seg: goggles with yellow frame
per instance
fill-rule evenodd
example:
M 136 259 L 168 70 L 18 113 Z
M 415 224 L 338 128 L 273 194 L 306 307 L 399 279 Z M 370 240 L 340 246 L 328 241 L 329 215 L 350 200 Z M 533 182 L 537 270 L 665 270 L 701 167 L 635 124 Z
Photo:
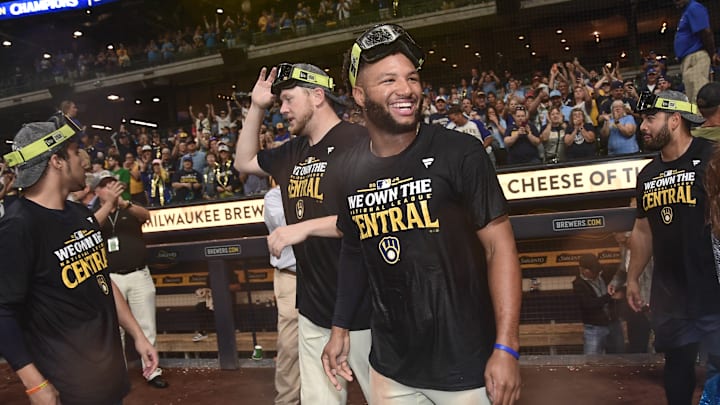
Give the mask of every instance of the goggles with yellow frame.
M 409 58 L 418 69 L 422 67 L 425 55 L 423 51 L 410 36 L 401 26 L 394 24 L 377 24 L 358 37 L 352 47 L 350 55 L 350 64 L 348 68 L 348 78 L 350 83 L 354 88 L 357 77 L 359 67 L 361 60 L 367 63 L 372 63 L 389 55 L 400 52 Z

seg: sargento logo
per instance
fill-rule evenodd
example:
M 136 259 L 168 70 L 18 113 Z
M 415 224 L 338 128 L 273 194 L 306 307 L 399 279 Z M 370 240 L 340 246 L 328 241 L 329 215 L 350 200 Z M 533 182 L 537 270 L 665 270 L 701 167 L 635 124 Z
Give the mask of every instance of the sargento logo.
M 364 239 L 388 233 L 420 228 L 437 230 L 440 226 L 439 221 L 430 214 L 429 201 L 432 197 L 432 187 L 430 179 L 424 179 L 416 180 L 412 178 L 401 180 L 397 178 L 391 179 L 378 179 L 371 184 L 368 189 L 360 190 L 355 194 L 348 197 L 348 204 L 352 218 L 360 230 L 360 238 Z

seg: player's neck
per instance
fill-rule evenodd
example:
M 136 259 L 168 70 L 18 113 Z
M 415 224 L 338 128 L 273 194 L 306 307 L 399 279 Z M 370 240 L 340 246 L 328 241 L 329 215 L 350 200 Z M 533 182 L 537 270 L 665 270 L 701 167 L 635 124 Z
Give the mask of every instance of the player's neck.
M 693 139 L 692 135 L 686 134 L 680 134 L 672 139 L 670 143 L 661 149 L 661 154 L 662 160 L 667 162 L 676 160 L 682 156 L 687 151 L 691 144 Z
M 65 203 L 69 192 L 64 191 L 56 187 L 52 187 L 50 182 L 48 182 L 46 176 L 40 180 L 32 187 L 24 192 L 24 197 L 45 208 L 56 210 L 61 210 L 65 208 Z
M 331 109 L 329 112 L 324 109 L 319 109 L 314 113 L 318 116 L 313 118 L 312 122 L 308 122 L 307 135 L 310 145 L 315 145 L 322 141 L 322 140 L 332 128 L 336 126 L 341 121 Z
M 382 157 L 389 157 L 397 155 L 401 153 L 410 146 L 417 136 L 419 129 L 419 125 L 413 130 L 401 134 L 389 133 L 373 125 L 372 123 L 368 122 L 367 125 L 370 136 L 370 150 L 375 156 Z

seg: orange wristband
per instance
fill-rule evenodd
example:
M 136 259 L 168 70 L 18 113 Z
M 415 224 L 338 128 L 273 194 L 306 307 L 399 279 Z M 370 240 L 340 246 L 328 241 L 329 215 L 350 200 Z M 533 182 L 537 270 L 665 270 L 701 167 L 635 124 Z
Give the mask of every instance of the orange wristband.
M 36 386 L 32 388 L 26 390 L 26 395 L 31 395 L 40 391 L 49 385 L 49 381 L 47 379 L 42 382 Z

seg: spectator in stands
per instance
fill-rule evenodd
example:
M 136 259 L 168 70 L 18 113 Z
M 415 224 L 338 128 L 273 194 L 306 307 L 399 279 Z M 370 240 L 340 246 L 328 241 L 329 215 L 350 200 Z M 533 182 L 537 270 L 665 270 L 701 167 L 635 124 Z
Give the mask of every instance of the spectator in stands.
M 504 139 L 508 154 L 507 158 L 508 164 L 540 163 L 541 161 L 538 151 L 538 147 L 541 143 L 538 131 L 534 126 L 529 124 L 526 108 L 523 106 L 516 106 L 513 121 L 513 125 L 507 127 Z
M 448 124 L 449 120 L 447 113 L 447 100 L 445 96 L 439 95 L 435 98 L 435 104 L 436 112 L 430 115 L 429 119 L 429 123 L 438 125 L 442 126 L 446 126 Z
M 198 112 L 197 115 L 194 114 L 192 104 L 188 108 L 189 114 L 195 124 L 196 135 L 200 135 L 204 129 L 211 130 L 211 126 L 210 119 L 207 117 L 212 116 L 211 111 L 211 104 L 206 104 L 205 106 L 208 112 L 208 116 L 206 116 L 203 112 Z
M 297 6 L 297 10 L 293 17 L 295 29 L 295 33 L 299 36 L 306 35 L 308 30 L 308 27 L 311 23 L 311 16 L 309 12 L 309 7 L 305 7 L 302 2 L 298 2 Z
M 199 171 L 199 172 L 203 170 L 206 164 L 205 157 L 205 152 L 199 149 L 196 141 L 190 136 L 186 142 L 187 152 L 182 158 L 189 156 L 193 162 L 193 169 Z M 177 168 L 180 169 L 180 167 Z
M 494 167 L 496 165 L 495 158 L 493 151 L 498 145 L 490 131 L 486 129 L 482 122 L 468 119 L 459 106 L 452 106 L 448 112 L 448 116 L 450 121 L 446 127 L 447 128 L 470 135 L 481 141 Z
M 652 68 L 646 71 L 645 80 L 639 92 L 649 92 L 657 94 L 660 90 L 658 84 L 658 73 L 656 69 Z
M 147 46 L 145 50 L 146 51 L 147 59 L 148 64 L 152 66 L 160 63 L 162 59 L 161 58 L 161 54 L 160 49 L 153 38 Z
M 576 109 L 571 112 L 569 124 L 565 132 L 564 142 L 566 147 L 566 156 L 568 160 L 583 159 L 591 158 L 597 155 L 596 140 L 596 135 L 595 130 L 591 123 L 586 122 L 585 117 L 585 111 Z
M 675 55 L 681 62 L 681 73 L 686 95 L 694 104 L 698 90 L 709 81 L 710 64 L 720 64 L 720 58 L 715 47 L 714 37 L 707 9 L 700 3 L 694 0 L 675 0 L 675 5 L 683 11 L 675 34 L 674 47 Z
M 608 156 L 636 153 L 640 151 L 636 138 L 636 123 L 634 117 L 626 113 L 626 104 L 620 99 L 612 101 L 611 114 L 604 113 L 601 115 L 603 124 L 600 130 L 601 136 L 607 139 Z
M 494 107 L 496 106 L 487 102 L 486 94 L 482 90 L 474 91 L 473 104 L 473 108 L 478 114 L 481 120 L 485 121 L 487 120 L 486 113 L 487 108 L 492 105 Z
M 130 175 L 130 171 L 121 164 L 120 155 L 112 154 L 107 157 L 106 162 L 108 167 L 107 168 L 112 174 L 116 176 L 117 180 L 124 184 L 125 187 L 122 194 L 122 198 L 128 201 L 132 198 L 129 191 Z
M 230 101 L 226 101 L 226 109 L 220 109 L 218 116 L 215 113 L 214 105 L 210 104 L 209 107 L 209 116 L 212 117 L 217 127 L 214 133 L 216 134 L 220 134 L 224 128 L 230 128 L 234 120 L 233 111 Z
M 163 167 L 161 159 L 154 159 L 152 163 L 153 174 L 146 183 L 148 200 L 149 200 L 149 207 L 161 207 L 170 203 L 172 198 L 172 187 L 170 183 L 170 177 L 167 171 Z
M 162 57 L 163 63 L 167 63 L 171 62 L 175 60 L 175 50 L 176 52 L 175 46 L 171 39 L 169 35 L 165 35 L 162 41 L 162 44 L 160 50 Z
M 672 81 L 667 78 L 667 77 L 663 75 L 659 75 L 658 78 L 658 84 L 659 92 L 660 92 L 673 89 L 672 88 Z
M 202 184 L 203 178 L 202 174 L 193 168 L 193 158 L 187 155 L 182 158 L 182 168 L 175 172 L 175 173 L 171 180 L 171 185 L 174 192 L 174 197 L 173 201 L 177 203 L 199 201 L 202 197 Z
M 501 86 L 501 81 L 492 69 L 486 72 L 482 72 L 481 77 L 481 83 L 478 88 L 487 94 L 491 93 L 496 94 Z
M 562 111 L 565 121 L 570 121 L 570 114 L 573 109 L 581 109 L 584 113 L 586 122 L 592 123 L 590 114 L 593 108 L 593 104 L 592 98 L 585 84 L 576 84 L 573 90 L 573 97 L 571 101 L 563 106 Z
M 117 286 L 122 299 L 126 300 L 144 335 L 153 346 L 155 344 L 157 332 L 156 327 L 156 304 L 155 287 L 146 262 L 147 258 L 146 248 L 142 233 L 142 224 L 150 220 L 150 213 L 146 208 L 120 198 L 120 190 L 112 185 L 119 181 L 107 171 L 104 176 L 100 173 L 95 191 L 100 201 L 100 208 L 94 212 L 101 229 L 102 235 L 107 242 L 107 258 L 112 282 Z M 168 384 L 162 377 L 162 369 L 155 367 L 150 374 L 145 376 L 148 384 L 156 388 L 167 388 Z M 124 332 L 120 333 L 124 343 Z
M 273 139 L 275 143 L 283 143 L 289 140 L 290 138 L 290 134 L 285 126 L 283 122 L 279 122 L 275 125 L 276 131 Z
M 213 200 L 217 198 L 216 181 L 216 176 L 218 169 L 217 158 L 215 152 L 209 151 L 206 155 L 206 160 L 207 164 L 202 173 L 203 183 L 203 191 L 202 195 L 203 199 L 209 200 Z
M 117 140 L 116 145 L 118 155 L 125 157 L 129 153 L 135 155 L 137 152 L 135 141 L 131 141 L 129 132 L 124 131 L 122 126 L 116 138 Z
M 218 148 L 220 155 L 217 163 L 218 165 L 215 178 L 215 186 L 219 198 L 227 198 L 242 194 L 243 191 L 241 178 L 234 166 L 229 147 L 227 145 L 221 144 Z
M 338 0 L 336 4 L 336 11 L 337 21 L 341 24 L 348 24 L 350 16 L 351 10 L 352 0 Z
M 549 120 L 540 133 L 540 137 L 543 147 L 543 163 L 556 163 L 565 161 L 565 145 L 564 138 L 566 133 L 567 125 L 563 118 L 561 110 L 557 107 L 551 107 L 549 113 Z
M 486 115 L 485 126 L 491 133 L 491 134 L 495 139 L 497 143 L 497 147 L 493 150 L 497 166 L 501 166 L 507 164 L 507 153 L 504 141 L 504 135 L 506 131 L 506 122 L 498 114 L 494 106 L 488 106 L 486 110 Z
M 619 289 L 611 295 L 607 293 L 607 284 L 611 281 L 612 275 L 608 275 L 602 271 L 602 266 L 594 254 L 583 254 L 579 260 L 579 273 L 573 281 L 573 291 L 579 303 L 584 329 L 584 355 L 594 355 L 608 353 L 624 353 L 624 335 L 617 308 L 618 302 L 625 297 L 624 290 Z
M 144 186 L 142 178 L 143 166 L 140 162 L 136 161 L 134 156 L 130 153 L 126 155 L 123 167 L 130 172 L 129 185 L 130 201 L 141 206 L 147 206 L 147 199 L 145 193 Z M 148 152 L 152 153 L 152 148 L 148 145 L 142 146 L 144 154 Z

